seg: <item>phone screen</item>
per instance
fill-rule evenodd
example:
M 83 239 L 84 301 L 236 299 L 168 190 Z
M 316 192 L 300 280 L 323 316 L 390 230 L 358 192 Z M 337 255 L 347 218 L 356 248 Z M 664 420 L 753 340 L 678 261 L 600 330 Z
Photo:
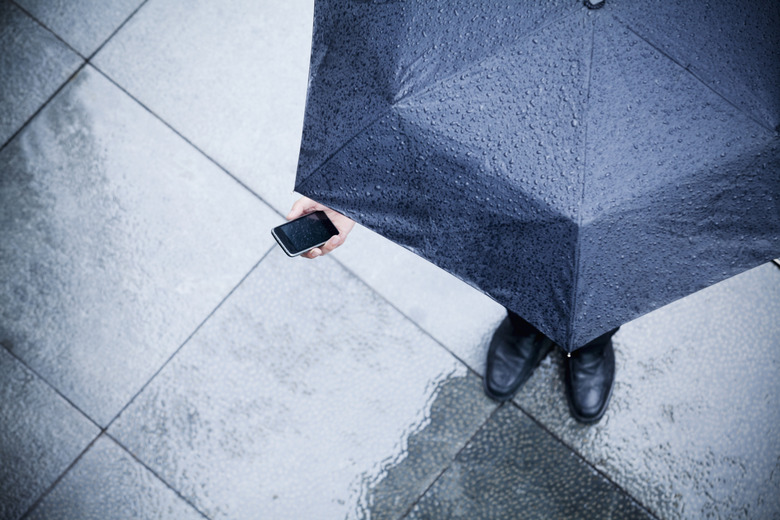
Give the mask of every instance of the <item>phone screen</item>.
M 331 237 L 338 234 L 338 231 L 323 211 L 317 211 L 277 227 L 273 229 L 273 234 L 287 254 L 294 256 L 325 243 Z

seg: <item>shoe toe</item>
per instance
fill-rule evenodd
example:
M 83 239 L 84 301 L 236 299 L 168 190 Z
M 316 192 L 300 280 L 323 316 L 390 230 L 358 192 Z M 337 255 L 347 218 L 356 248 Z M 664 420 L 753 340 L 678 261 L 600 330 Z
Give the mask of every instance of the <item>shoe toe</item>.
M 598 417 L 607 403 L 604 388 L 589 387 L 591 388 L 580 389 L 577 393 L 572 396 L 572 405 L 577 415 L 584 420 L 590 420 Z
M 610 341 L 601 357 L 588 359 L 584 362 L 571 357 L 566 359 L 566 395 L 573 417 L 581 423 L 594 423 L 601 419 L 605 412 L 609 402 L 614 384 L 615 365 L 614 360 L 614 352 Z
M 484 380 L 484 388 L 487 395 L 496 401 L 507 401 L 521 387 L 552 345 L 547 339 L 540 335 L 520 336 L 514 333 L 508 317 L 499 327 L 492 338 L 488 353 Z

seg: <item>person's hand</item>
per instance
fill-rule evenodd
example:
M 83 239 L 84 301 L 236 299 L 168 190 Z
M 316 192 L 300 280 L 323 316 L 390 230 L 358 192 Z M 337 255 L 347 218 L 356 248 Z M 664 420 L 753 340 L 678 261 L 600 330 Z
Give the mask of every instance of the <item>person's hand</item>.
M 291 220 L 316 211 L 320 210 L 325 212 L 327 216 L 333 223 L 340 233 L 332 237 L 324 245 L 312 249 L 300 256 L 311 259 L 327 254 L 342 244 L 346 240 L 347 236 L 354 226 L 355 222 L 347 217 L 321 204 L 306 197 L 303 197 L 294 203 L 286 218 Z

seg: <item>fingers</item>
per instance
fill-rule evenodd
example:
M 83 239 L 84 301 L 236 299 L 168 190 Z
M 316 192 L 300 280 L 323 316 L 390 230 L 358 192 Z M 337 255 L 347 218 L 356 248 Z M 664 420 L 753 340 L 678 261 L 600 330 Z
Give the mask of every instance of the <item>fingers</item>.
M 300 256 L 302 256 L 309 259 L 313 259 L 318 257 L 323 256 L 331 252 L 338 247 L 343 243 L 343 238 L 339 235 L 335 235 L 329 239 L 326 243 L 319 247 L 310 250 L 306 253 Z
M 320 248 L 323 255 L 329 253 L 339 246 L 340 246 L 343 241 L 341 235 L 336 235 L 332 237 Z
M 312 259 L 316 258 L 323 255 L 321 254 L 323 254 L 320 248 L 314 248 L 301 255 L 303 258 Z
M 343 243 L 347 236 L 354 226 L 355 222 L 343 215 L 307 197 L 300 197 L 293 205 L 287 216 L 287 220 L 292 220 L 312 212 L 319 210 L 325 211 L 328 216 L 339 231 L 339 235 L 332 236 L 324 245 L 314 248 L 303 254 L 301 256 L 305 258 L 312 259 L 328 254 Z
M 293 205 L 290 211 L 287 216 L 286 215 L 287 220 L 292 220 L 301 216 L 305 214 L 310 213 L 318 209 L 322 209 L 318 203 L 306 197 L 300 197 Z

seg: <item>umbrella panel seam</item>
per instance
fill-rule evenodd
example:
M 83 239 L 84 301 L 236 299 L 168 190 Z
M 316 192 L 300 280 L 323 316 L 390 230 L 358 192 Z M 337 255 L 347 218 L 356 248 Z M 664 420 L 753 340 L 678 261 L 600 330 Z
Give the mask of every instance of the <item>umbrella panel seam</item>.
M 464 73 L 467 71 L 479 66 L 489 60 L 498 56 L 491 54 L 487 56 L 427 85 L 419 91 L 406 94 L 396 100 L 394 95 L 388 107 L 343 143 L 315 168 L 297 183 L 298 187 L 303 186 L 308 179 L 320 170 L 346 147 L 351 142 L 383 117 L 389 114 L 394 107 L 402 106 L 407 102 L 425 94 L 454 77 Z M 556 17 L 550 19 L 550 21 L 521 36 L 515 41 L 525 40 L 549 27 L 566 19 L 567 18 L 576 16 L 580 11 L 567 12 Z
M 583 153 L 584 161 L 579 165 L 580 179 L 580 196 L 578 206 L 578 218 L 576 230 L 577 234 L 576 241 L 573 275 L 573 285 L 571 305 L 567 334 L 569 344 L 565 346 L 567 350 L 573 350 L 576 348 L 572 343 L 573 334 L 578 308 L 579 283 L 580 277 L 581 249 L 583 212 L 581 211 L 585 198 L 585 186 L 586 182 L 585 167 L 588 163 L 587 159 L 589 130 L 590 91 L 592 82 L 593 59 L 595 47 L 595 26 L 591 23 L 590 56 L 588 63 L 587 89 L 584 118 L 585 123 L 584 136 L 582 143 L 584 149 Z
M 407 94 L 393 101 L 391 106 L 401 105 L 403 101 L 414 99 L 415 97 L 422 96 L 442 84 L 455 77 L 480 66 L 489 60 L 500 57 L 494 54 L 490 54 L 462 68 L 461 68 L 442 78 L 436 80 L 418 91 Z M 567 12 L 557 17 L 553 18 L 547 23 L 542 24 L 531 31 L 524 34 L 515 40 L 513 47 L 515 47 L 519 41 L 528 39 L 555 24 L 561 22 L 567 18 L 576 16 L 579 11 Z
M 738 111 L 743 114 L 762 128 L 772 133 L 777 133 L 775 129 L 763 122 L 750 111 L 740 106 L 713 87 L 695 72 L 691 67 L 693 65 L 685 65 L 679 60 L 670 55 L 660 47 L 634 29 L 629 23 L 616 15 L 611 15 L 614 19 L 626 27 L 629 31 L 666 58 L 680 67 L 688 73 L 705 87 Z
M 329 154 L 327 158 L 298 182 L 296 184 L 296 189 L 302 187 L 309 179 L 323 168 L 345 148 L 372 126 L 382 119 L 390 114 L 390 110 L 386 108 L 382 110 L 379 114 L 349 138 L 342 143 L 336 150 Z

